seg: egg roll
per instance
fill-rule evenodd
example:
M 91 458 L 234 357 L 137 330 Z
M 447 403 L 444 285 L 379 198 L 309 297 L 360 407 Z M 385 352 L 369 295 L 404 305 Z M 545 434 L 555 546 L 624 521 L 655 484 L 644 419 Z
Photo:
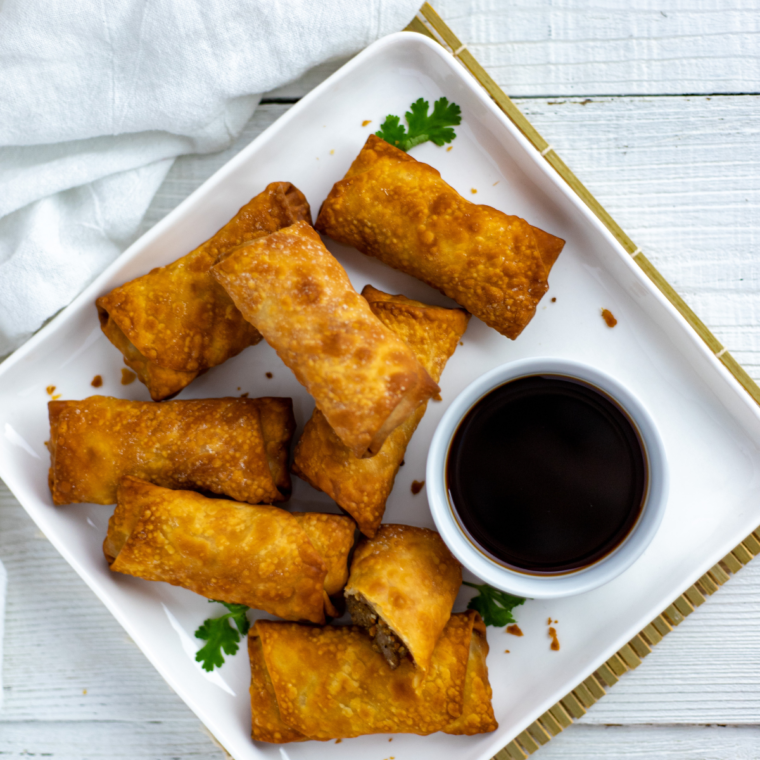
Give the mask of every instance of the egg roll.
M 451 616 L 438 642 L 427 673 L 423 674 L 407 661 L 395 670 L 390 670 L 383 657 L 372 649 L 371 642 L 362 629 L 354 626 L 330 626 L 322 628 L 260 620 L 249 630 L 249 653 L 251 666 L 252 737 L 256 740 L 278 744 L 311 739 L 323 741 L 373 734 L 404 733 L 426 735 L 439 731 L 451 734 L 470 735 L 494 731 L 498 726 L 493 713 L 486 661 L 488 650 L 485 626 L 476 611 L 469 611 Z
M 211 499 L 194 492 L 166 489 L 136 478 L 126 477 L 120 481 L 116 508 L 110 520 L 103 550 L 111 570 L 153 581 L 162 581 L 191 590 L 210 599 L 249 606 L 286 619 L 325 623 L 325 609 L 332 610 L 327 594 L 327 578 L 345 573 L 348 555 L 353 543 L 354 527 L 350 518 L 334 515 L 305 514 L 296 517 L 278 507 L 243 504 L 227 500 Z M 331 543 L 331 552 L 324 556 L 317 547 Z
M 246 241 L 269 234 L 300 220 L 311 222 L 311 213 L 304 195 L 290 183 L 276 181 L 238 211 L 235 217 L 198 248 L 169 265 L 154 269 L 149 273 L 116 288 L 96 301 L 102 330 L 111 342 L 123 353 L 124 361 L 147 387 L 154 401 L 173 397 L 200 374 L 232 357 L 261 340 L 261 335 L 237 310 L 229 297 L 209 274 L 209 269 L 219 258 Z
M 393 670 L 408 656 L 421 671 L 428 670 L 438 639 L 447 623 L 462 582 L 462 569 L 437 532 L 425 528 L 403 525 L 383 524 L 373 539 L 364 539 L 355 551 L 345 592 L 347 607 L 354 623 L 366 628 L 373 639 L 373 647 L 380 652 Z
M 211 271 L 243 314 L 260 332 L 315 400 L 317 406 L 342 442 L 357 457 L 376 454 L 389 434 L 439 389 L 409 347 L 373 314 L 367 302 L 354 289 L 344 269 L 324 246 L 318 234 L 304 221 L 240 247 L 213 267 Z
M 118 483 L 123 476 L 131 475 L 165 487 L 204 490 L 251 503 L 284 501 L 290 497 L 291 484 L 288 466 L 289 445 L 295 428 L 291 399 L 267 397 L 258 399 L 236 398 L 173 401 L 162 404 L 131 401 L 94 395 L 81 401 L 49 401 L 50 439 L 47 444 L 51 455 L 49 483 L 54 505 L 84 502 L 111 504 L 115 502 Z
M 321 412 L 317 408 L 307 423 L 295 450 L 292 472 L 327 494 L 352 516 L 363 533 L 372 538 L 381 522 L 387 501 L 410 440 L 426 411 L 427 403 L 423 403 L 387 437 L 378 453 L 370 458 L 356 458 L 334 432 Z M 469 314 L 462 310 L 437 307 L 409 299 L 402 295 L 391 296 L 368 285 L 362 292 L 372 311 L 384 325 L 404 340 L 433 379 L 438 382 L 446 362 L 454 352 L 468 324 Z
M 342 180 L 335 184 L 322 206 L 315 225 L 316 229 L 436 288 L 502 334 L 512 339 L 516 338 L 533 317 L 538 302 L 548 289 L 549 272 L 564 246 L 564 241 L 532 226 L 524 220 L 485 205 L 477 205 L 466 200 L 444 181 L 436 169 L 416 159 L 372 134 Z

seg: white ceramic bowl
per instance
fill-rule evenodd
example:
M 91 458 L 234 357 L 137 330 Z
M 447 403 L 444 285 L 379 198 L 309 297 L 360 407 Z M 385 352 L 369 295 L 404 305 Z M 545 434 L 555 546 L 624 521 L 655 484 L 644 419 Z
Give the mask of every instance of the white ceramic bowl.
M 531 598 L 555 598 L 582 593 L 601 586 L 619 575 L 634 563 L 650 543 L 660 524 L 666 507 L 668 492 L 668 471 L 663 445 L 655 423 L 643 405 L 627 388 L 605 373 L 593 367 L 574 361 L 552 358 L 531 358 L 497 367 L 470 384 L 450 405 L 436 429 L 428 454 L 426 479 L 431 512 L 439 532 L 450 549 L 465 567 L 491 585 L 515 595 Z M 608 394 L 626 411 L 636 427 L 643 443 L 648 473 L 647 493 L 639 519 L 627 536 L 613 551 L 591 565 L 577 570 L 555 575 L 538 575 L 514 571 L 494 561 L 469 538 L 459 524 L 447 491 L 445 472 L 449 449 L 460 422 L 478 401 L 494 389 L 512 380 L 531 375 L 560 375 L 584 381 Z

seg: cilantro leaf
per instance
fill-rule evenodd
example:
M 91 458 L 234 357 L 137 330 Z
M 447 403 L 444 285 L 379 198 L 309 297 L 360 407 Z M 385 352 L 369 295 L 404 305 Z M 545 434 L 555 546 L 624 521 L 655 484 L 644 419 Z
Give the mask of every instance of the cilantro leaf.
M 494 588 L 487 584 L 478 585 L 464 581 L 464 585 L 477 589 L 480 594 L 471 599 L 468 605 L 468 609 L 473 609 L 480 613 L 486 625 L 502 627 L 516 622 L 512 614 L 514 608 L 523 604 L 526 600 Z
M 403 150 L 406 150 L 400 145 L 405 141 L 407 136 L 405 127 L 400 124 L 400 117 L 392 115 L 388 115 L 376 135 L 395 147 L 399 147 Z
M 421 98 L 414 102 L 405 114 L 408 130 L 401 124 L 398 116 L 388 115 L 380 130 L 375 134 L 401 150 L 407 151 L 414 146 L 430 140 L 439 146 L 451 142 L 457 135 L 452 127 L 461 124 L 461 109 L 457 104 L 449 102 L 445 96 L 434 102 L 433 112 L 429 114 L 429 102 Z
M 247 606 L 222 602 L 217 602 L 229 609 L 228 613 L 217 618 L 208 618 L 195 632 L 196 638 L 206 641 L 205 645 L 197 651 L 195 659 L 202 664 L 203 669 L 209 672 L 216 667 L 221 667 L 225 661 L 223 654 L 233 655 L 238 651 L 241 635 L 246 635 L 250 626 L 246 616 Z
M 249 608 L 245 605 L 221 602 L 218 602 L 228 609 L 230 616 L 241 634 L 246 635 L 250 627 L 246 614 Z

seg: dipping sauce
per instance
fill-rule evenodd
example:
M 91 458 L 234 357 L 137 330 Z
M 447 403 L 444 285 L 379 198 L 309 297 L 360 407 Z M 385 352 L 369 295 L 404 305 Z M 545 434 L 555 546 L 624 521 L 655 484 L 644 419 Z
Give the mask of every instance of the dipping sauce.
M 588 566 L 610 553 L 626 538 L 640 516 L 647 489 L 647 469 L 641 439 L 628 415 L 612 398 L 585 382 L 559 375 L 535 375 L 510 381 L 490 392 L 467 413 L 453 437 L 446 463 L 447 490 L 456 519 L 476 546 L 502 565 L 531 574 L 559 574 Z

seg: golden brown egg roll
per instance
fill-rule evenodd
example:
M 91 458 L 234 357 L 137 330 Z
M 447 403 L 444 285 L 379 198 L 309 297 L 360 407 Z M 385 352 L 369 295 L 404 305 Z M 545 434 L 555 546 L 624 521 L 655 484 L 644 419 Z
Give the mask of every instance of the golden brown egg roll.
M 353 622 L 366 628 L 391 668 L 396 668 L 409 655 L 415 665 L 423 671 L 428 669 L 439 637 L 450 617 L 453 605 L 462 582 L 461 565 L 451 553 L 437 532 L 425 528 L 384 523 L 372 539 L 364 539 L 358 546 L 353 557 L 348 583 L 344 592 Z
M 110 504 L 115 502 L 118 483 L 123 476 L 132 475 L 165 487 L 186 488 L 208 491 L 251 503 L 283 501 L 290 497 L 291 485 L 287 464 L 289 446 L 295 427 L 291 398 L 226 398 L 167 402 L 163 404 L 130 401 L 102 396 L 93 396 L 81 401 L 53 401 L 48 404 L 51 433 L 48 445 L 51 455 L 49 483 L 54 505 L 84 502 Z
M 377 454 L 370 458 L 356 458 L 334 432 L 321 412 L 316 409 L 304 429 L 295 451 L 292 471 L 316 488 L 325 492 L 343 509 L 351 515 L 365 535 L 372 537 L 381 523 L 387 501 L 410 440 L 426 410 L 425 402 L 388 436 Z M 453 353 L 467 326 L 469 315 L 462 310 L 431 306 L 399 295 L 391 296 L 368 285 L 361 293 L 382 323 L 404 340 L 433 379 L 438 382 L 446 362 Z
M 395 670 L 390 670 L 383 657 L 372 649 L 371 642 L 362 629 L 352 626 L 315 628 L 296 624 L 259 621 L 249 630 L 249 652 L 251 667 L 252 735 L 255 740 L 282 743 L 312 739 L 323 741 L 379 733 L 405 733 L 425 735 L 438 731 L 468 735 L 493 731 L 498 727 L 491 704 L 491 692 L 485 659 L 488 651 L 485 627 L 477 612 L 469 611 L 451 616 L 437 644 L 428 673 L 424 674 L 407 661 Z
M 423 281 L 442 292 L 505 336 L 515 339 L 534 316 L 537 304 L 548 288 L 548 274 L 564 244 L 562 240 L 532 226 L 526 221 L 484 205 L 476 205 L 466 200 L 442 180 L 439 172 L 373 135 L 369 139 L 344 178 L 335 184 L 322 206 L 315 225 L 318 230 Z
M 353 520 L 344 516 L 326 513 L 309 513 L 291 512 L 292 516 L 305 531 L 314 546 L 327 565 L 327 574 L 324 585 L 327 594 L 331 596 L 340 593 L 345 586 L 348 577 L 347 548 L 353 546 L 356 525 Z
M 236 355 L 245 348 L 261 341 L 261 335 L 239 312 L 225 292 L 209 274 L 209 269 L 219 258 L 246 241 L 269 234 L 300 220 L 312 221 L 309 205 L 301 192 L 289 182 L 275 182 L 238 211 L 235 217 L 201 246 L 168 266 L 160 267 L 113 290 L 96 301 L 102 329 L 106 336 L 124 355 L 125 364 L 134 370 L 156 401 L 174 396 L 200 374 Z
M 103 548 L 111 570 L 153 581 L 162 581 L 191 590 L 208 598 L 257 608 L 286 619 L 324 623 L 326 606 L 330 611 L 326 585 L 329 576 L 338 577 L 344 573 L 354 534 L 351 518 L 334 515 L 305 514 L 297 518 L 278 507 L 243 504 L 227 500 L 210 499 L 194 492 L 166 489 L 132 477 L 125 477 L 119 483 L 117 506 L 111 518 Z M 328 542 L 332 544 L 329 556 L 323 556 L 317 547 Z
M 240 247 L 211 269 L 212 273 L 227 291 L 240 311 L 260 332 L 315 400 L 318 407 L 342 442 L 358 457 L 377 453 L 388 435 L 439 389 L 409 347 L 374 315 L 366 302 L 354 289 L 345 271 L 323 244 L 319 236 L 310 225 L 301 222 Z

